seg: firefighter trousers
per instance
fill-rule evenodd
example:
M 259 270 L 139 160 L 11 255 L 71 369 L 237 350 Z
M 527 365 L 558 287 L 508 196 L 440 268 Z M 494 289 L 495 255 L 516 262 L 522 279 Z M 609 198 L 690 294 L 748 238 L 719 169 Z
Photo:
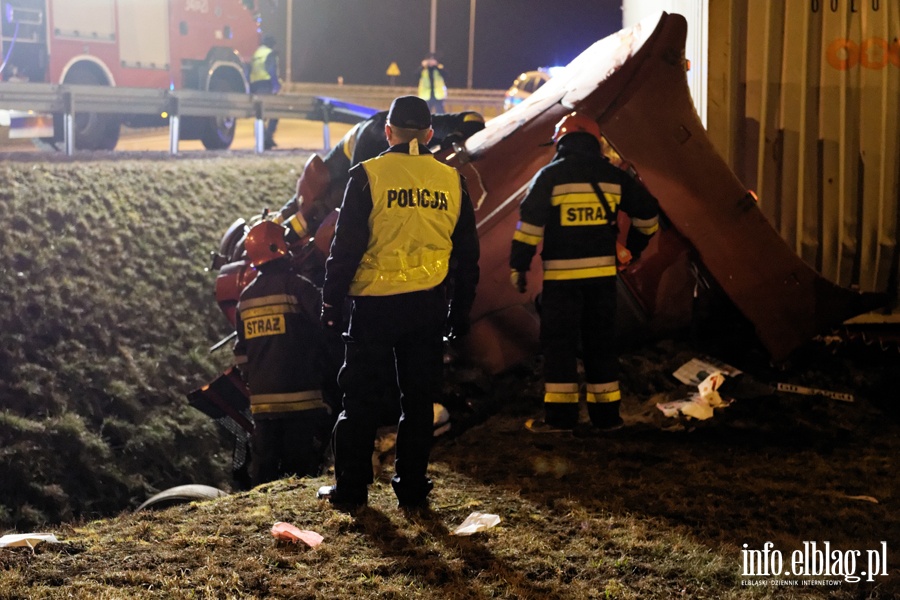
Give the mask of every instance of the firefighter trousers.
M 337 486 L 343 496 L 364 498 L 366 487 L 373 479 L 372 454 L 385 391 L 394 385 L 399 388 L 401 411 L 397 432 L 394 489 L 398 497 L 409 502 L 423 500 L 432 486 L 426 475 L 433 437 L 433 403 L 438 400 L 441 390 L 443 370 L 443 329 L 446 318 L 447 307 L 442 288 L 391 296 L 354 298 L 349 328 L 345 338 L 345 360 L 338 377 L 343 396 L 343 409 L 334 428 L 333 443 Z
M 548 424 L 566 428 L 574 427 L 578 420 L 580 392 L 577 364 L 580 347 L 584 368 L 588 412 L 593 424 L 602 427 L 608 425 L 610 420 L 618 418 L 619 393 L 618 380 L 617 352 L 615 342 L 616 276 L 589 279 L 556 281 L 544 281 L 542 294 L 540 338 L 544 359 L 545 392 L 544 399 L 545 419 Z

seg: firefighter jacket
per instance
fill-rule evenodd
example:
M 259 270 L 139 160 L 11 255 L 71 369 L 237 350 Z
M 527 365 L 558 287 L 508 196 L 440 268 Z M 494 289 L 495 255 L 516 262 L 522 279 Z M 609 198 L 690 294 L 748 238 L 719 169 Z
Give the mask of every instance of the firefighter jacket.
M 473 301 L 479 272 L 477 265 L 479 249 L 473 208 L 463 178 L 455 169 L 436 160 L 428 150 L 414 142 L 394 146 L 374 159 L 365 161 L 352 169 L 339 216 L 329 258 L 326 263 L 326 277 L 323 291 L 324 303 L 340 307 L 346 296 L 387 296 L 431 289 L 443 284 L 449 273 L 454 278 L 454 308 L 468 313 Z
M 437 64 L 438 65 L 425 66 L 421 69 L 417 95 L 424 100 L 442 100 L 447 98 L 447 89 L 443 75 L 443 65 Z
M 514 271 L 527 271 L 538 244 L 543 243 L 542 256 L 545 282 L 615 276 L 616 270 L 617 211 L 622 209 L 632 218 L 626 245 L 636 259 L 658 227 L 658 204 L 655 198 L 628 174 L 614 166 L 602 155 L 598 140 L 588 133 L 570 133 L 560 140 L 554 160 L 536 174 L 520 207 L 520 219 L 513 237 L 510 264 Z
M 319 290 L 310 282 L 293 271 L 289 259 L 280 259 L 261 265 L 259 275 L 242 292 L 237 306 L 236 329 L 238 336 L 234 349 L 235 359 L 250 390 L 251 411 L 255 419 L 277 417 L 306 410 L 327 408 L 323 400 L 322 387 L 323 373 L 329 372 L 325 363 L 328 356 L 319 317 L 321 302 Z

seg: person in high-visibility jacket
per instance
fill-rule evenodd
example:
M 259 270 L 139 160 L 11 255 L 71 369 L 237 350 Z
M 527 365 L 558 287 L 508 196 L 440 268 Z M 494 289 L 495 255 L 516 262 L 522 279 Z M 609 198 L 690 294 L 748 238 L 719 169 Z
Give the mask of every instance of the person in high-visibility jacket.
M 473 208 L 463 178 L 456 169 L 438 161 L 426 148 L 431 136 L 431 114 L 425 101 L 413 95 L 393 100 L 384 130 L 390 146 L 387 151 L 351 169 L 326 267 L 321 321 L 328 327 L 344 330 L 342 310 L 346 297 L 351 299 L 349 325 L 345 334 L 345 359 L 338 378 L 343 395 L 343 408 L 333 432 L 336 486 L 322 486 L 318 495 L 336 505 L 350 508 L 368 503 L 368 485 L 373 481 L 372 456 L 378 421 L 376 413 L 385 388 L 395 382 L 401 392 L 401 414 L 397 431 L 395 473 L 391 484 L 402 508 L 425 505 L 433 484 L 426 474 L 433 436 L 433 403 L 440 396 L 443 367 L 443 335 L 465 335 L 479 275 L 479 247 Z
M 437 59 L 435 53 L 431 53 L 421 62 L 421 67 L 418 86 L 418 96 L 426 101 L 432 113 L 444 113 L 444 101 L 447 97 L 447 89 L 444 77 L 444 66 Z
M 610 163 L 601 150 L 601 131 L 593 119 L 575 112 L 564 117 L 557 125 L 552 141 L 556 143 L 556 154 L 552 162 L 540 170 L 532 180 L 520 207 L 520 218 L 513 236 L 510 261 L 512 284 L 523 294 L 527 287 L 526 275 L 538 245 L 542 243 L 543 279 L 540 318 L 540 337 L 544 360 L 544 419 L 530 421 L 530 428 L 537 430 L 573 429 L 578 420 L 580 393 L 577 365 L 577 356 L 580 340 L 584 366 L 587 408 L 591 423 L 600 430 L 615 430 L 623 425 L 619 412 L 621 400 L 614 335 L 617 269 L 617 212 L 622 210 L 629 215 L 631 221 L 625 245 L 634 260 L 638 258 L 658 228 L 658 202 L 642 185 L 626 172 Z
M 279 76 L 278 55 L 276 51 L 276 38 L 272 35 L 265 35 L 262 43 L 256 50 L 251 59 L 249 72 L 250 92 L 254 94 L 269 95 L 279 94 L 281 87 Z M 277 146 L 274 140 L 274 136 L 278 123 L 278 119 L 267 119 L 264 136 L 264 148 L 268 150 Z
M 245 239 L 245 250 L 257 276 L 241 293 L 236 313 L 237 340 L 234 347 L 235 361 L 250 392 L 250 409 L 255 424 L 251 439 L 250 478 L 254 486 L 286 475 L 315 476 L 319 473 L 327 443 L 337 399 L 330 381 L 335 379 L 339 363 L 328 349 L 325 334 L 319 320 L 321 297 L 318 288 L 293 270 L 284 236 L 284 226 L 265 220 L 251 228 Z

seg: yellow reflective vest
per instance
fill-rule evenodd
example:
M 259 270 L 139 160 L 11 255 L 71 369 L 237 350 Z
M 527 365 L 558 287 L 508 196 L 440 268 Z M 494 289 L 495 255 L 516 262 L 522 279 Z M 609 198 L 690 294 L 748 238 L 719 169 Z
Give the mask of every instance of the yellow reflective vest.
M 439 68 L 434 68 L 424 67 L 421 71 L 418 89 L 418 96 L 423 99 L 428 100 L 432 99 L 432 91 L 434 99 L 439 100 L 447 99 L 447 88 L 442 74 Z M 433 89 L 431 78 L 429 73 L 433 73 Z
M 270 80 L 271 76 L 266 67 L 266 62 L 268 57 L 273 51 L 273 49 L 262 44 L 254 53 L 251 59 L 251 65 L 249 77 L 251 83 L 259 81 Z
M 451 237 L 459 217 L 462 199 L 461 177 L 455 169 L 438 161 L 430 154 L 392 152 L 361 163 L 368 177 L 372 200 L 372 210 L 369 216 L 369 243 L 351 283 L 349 293 L 355 296 L 384 296 L 426 290 L 440 285 L 447 276 L 452 245 Z

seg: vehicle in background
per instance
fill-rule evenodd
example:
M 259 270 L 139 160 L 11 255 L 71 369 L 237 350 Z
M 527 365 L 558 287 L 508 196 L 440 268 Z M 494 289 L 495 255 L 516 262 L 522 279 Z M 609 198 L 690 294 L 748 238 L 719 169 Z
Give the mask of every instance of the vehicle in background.
M 1 80 L 86 85 L 134 87 L 158 89 L 194 89 L 208 91 L 248 93 L 249 87 L 245 67 L 259 42 L 256 0 L 219 0 L 215 2 L 192 0 L 155 0 L 151 2 L 128 0 L 94 0 L 87 11 L 84 4 L 65 0 L 3 0 L 0 7 L 2 49 Z M 85 112 L 75 107 L 75 147 L 86 150 L 111 150 L 117 145 L 121 125 L 141 127 L 166 125 L 167 116 L 114 115 Z M 226 149 L 234 138 L 235 120 L 229 118 L 187 117 L 182 119 L 181 139 L 200 139 L 207 149 Z M 62 141 L 62 114 L 54 116 L 53 136 L 46 141 Z
M 506 93 L 504 97 L 504 112 L 520 103 L 538 89 L 545 83 L 555 74 L 559 72 L 563 67 L 550 67 L 522 73 L 518 76 Z

